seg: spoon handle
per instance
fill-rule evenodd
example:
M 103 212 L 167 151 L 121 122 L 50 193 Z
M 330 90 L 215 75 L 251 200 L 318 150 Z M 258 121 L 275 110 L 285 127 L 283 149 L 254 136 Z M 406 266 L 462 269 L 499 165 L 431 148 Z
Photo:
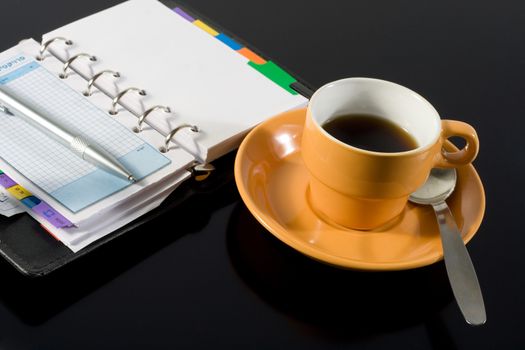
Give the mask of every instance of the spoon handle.
M 475 270 L 454 218 L 445 201 L 433 205 L 433 207 L 438 221 L 441 237 L 445 264 L 450 284 L 457 303 L 467 323 L 471 325 L 483 325 L 486 321 L 486 315 L 485 308 L 480 286 L 477 278 Z

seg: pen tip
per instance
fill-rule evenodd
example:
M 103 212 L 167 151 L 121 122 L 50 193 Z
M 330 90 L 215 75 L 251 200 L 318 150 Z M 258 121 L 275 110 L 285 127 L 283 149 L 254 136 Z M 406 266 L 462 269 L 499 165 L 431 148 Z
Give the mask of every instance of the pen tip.
M 129 175 L 128 178 L 129 181 L 133 183 L 137 181 L 136 180 L 133 176 L 134 175 Z

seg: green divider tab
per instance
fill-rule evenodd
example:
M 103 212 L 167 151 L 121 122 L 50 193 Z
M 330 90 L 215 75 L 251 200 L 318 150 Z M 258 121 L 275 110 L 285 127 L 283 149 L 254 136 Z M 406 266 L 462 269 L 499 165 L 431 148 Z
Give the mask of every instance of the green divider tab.
M 296 81 L 296 79 L 294 78 L 285 71 L 278 66 L 272 61 L 268 61 L 263 64 L 257 64 L 250 61 L 247 63 L 252 67 L 271 80 L 293 95 L 299 94 L 289 86 Z

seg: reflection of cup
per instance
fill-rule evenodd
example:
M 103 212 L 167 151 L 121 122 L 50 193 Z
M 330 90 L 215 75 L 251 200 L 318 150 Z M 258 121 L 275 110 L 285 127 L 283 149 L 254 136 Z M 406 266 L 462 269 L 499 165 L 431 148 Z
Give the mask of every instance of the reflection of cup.
M 379 227 L 399 215 L 405 206 L 409 195 L 424 183 L 432 167 L 455 167 L 472 162 L 478 152 L 479 144 L 475 130 L 469 125 L 460 121 L 442 120 L 431 104 L 418 94 L 400 85 L 382 80 L 366 78 L 347 78 L 327 84 L 315 92 L 309 103 L 302 140 L 302 157 L 310 175 L 310 202 L 314 210 L 323 218 L 344 226 L 357 229 L 370 229 Z M 347 114 L 373 115 L 387 119 L 408 132 L 417 141 L 418 147 L 404 152 L 388 153 L 377 152 L 360 149 L 341 142 L 322 128 L 324 123 L 334 117 Z M 453 136 L 458 136 L 465 139 L 467 145 L 458 152 L 445 152 L 442 147 L 444 140 Z

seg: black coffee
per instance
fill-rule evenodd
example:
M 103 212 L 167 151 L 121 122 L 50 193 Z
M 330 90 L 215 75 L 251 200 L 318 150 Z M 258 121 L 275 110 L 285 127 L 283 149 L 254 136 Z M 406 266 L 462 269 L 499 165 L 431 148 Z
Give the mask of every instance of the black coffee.
M 322 126 L 326 131 L 336 138 L 345 143 L 354 147 L 367 150 L 381 152 L 401 152 L 410 150 L 418 147 L 416 140 L 405 130 L 392 122 L 374 115 L 356 114 L 348 114 L 335 117 L 325 122 Z

